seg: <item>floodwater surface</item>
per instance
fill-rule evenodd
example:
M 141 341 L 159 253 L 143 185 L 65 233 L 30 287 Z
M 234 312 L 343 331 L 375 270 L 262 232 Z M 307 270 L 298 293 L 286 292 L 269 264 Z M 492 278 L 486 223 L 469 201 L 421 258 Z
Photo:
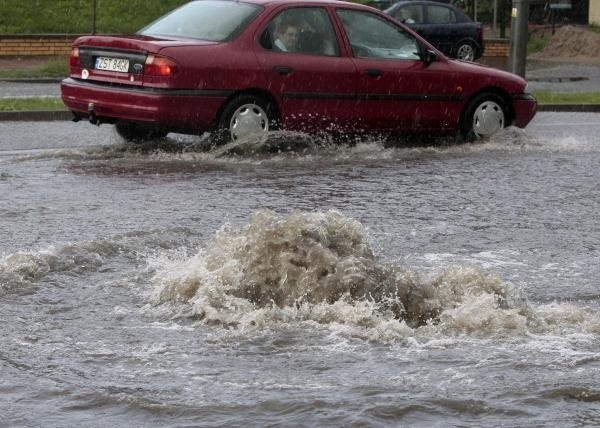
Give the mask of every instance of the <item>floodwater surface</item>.
M 409 146 L 369 139 L 341 146 L 299 135 L 278 135 L 261 144 L 251 142 L 209 150 L 201 139 L 175 135 L 139 146 L 123 144 L 109 126 L 57 123 L 0 123 L 0 322 L 4 331 L 0 346 L 0 426 L 401 426 L 594 426 L 600 424 L 600 168 L 600 122 L 598 114 L 545 114 L 539 114 L 526 131 L 510 129 L 489 141 L 462 145 L 423 142 Z

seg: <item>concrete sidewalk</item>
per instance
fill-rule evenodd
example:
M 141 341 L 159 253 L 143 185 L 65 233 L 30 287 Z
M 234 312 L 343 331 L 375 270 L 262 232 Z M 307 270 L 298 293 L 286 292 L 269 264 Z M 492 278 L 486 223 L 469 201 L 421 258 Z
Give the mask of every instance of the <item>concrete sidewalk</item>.
M 587 93 L 600 92 L 600 64 L 568 63 L 559 63 L 530 60 L 526 70 L 526 78 L 532 91 L 546 91 L 566 93 Z

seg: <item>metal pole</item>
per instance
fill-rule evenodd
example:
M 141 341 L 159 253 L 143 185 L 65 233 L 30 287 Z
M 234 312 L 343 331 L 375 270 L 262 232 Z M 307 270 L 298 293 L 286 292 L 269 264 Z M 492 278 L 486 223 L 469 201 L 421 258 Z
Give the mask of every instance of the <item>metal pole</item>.
M 529 0 L 513 0 L 512 4 L 511 23 L 510 63 L 510 71 L 523 77 L 525 76 L 526 57 L 527 53 L 528 29 Z
M 95 35 L 96 33 L 96 12 L 97 0 L 92 0 L 92 35 Z
M 498 4 L 498 0 L 494 0 L 493 9 L 493 29 L 494 37 L 497 37 L 496 30 L 497 32 L 497 16 Z

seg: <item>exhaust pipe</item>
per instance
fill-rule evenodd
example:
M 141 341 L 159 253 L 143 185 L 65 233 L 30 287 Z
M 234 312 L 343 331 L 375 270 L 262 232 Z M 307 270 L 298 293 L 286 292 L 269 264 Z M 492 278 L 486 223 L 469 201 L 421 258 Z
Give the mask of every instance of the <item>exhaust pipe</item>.
M 100 121 L 96 115 L 92 110 L 89 114 L 88 119 L 91 124 L 98 126 L 100 125 Z
M 100 121 L 96 115 L 94 111 L 94 105 L 93 103 L 89 103 L 88 106 L 88 110 L 89 116 L 88 114 L 88 119 L 91 124 L 99 126 L 100 125 Z

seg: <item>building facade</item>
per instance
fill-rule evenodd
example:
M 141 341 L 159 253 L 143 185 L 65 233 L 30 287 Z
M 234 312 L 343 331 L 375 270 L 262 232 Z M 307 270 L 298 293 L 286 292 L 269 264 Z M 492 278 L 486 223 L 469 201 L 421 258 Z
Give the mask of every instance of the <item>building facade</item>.
M 600 25 L 600 0 L 589 0 L 589 24 Z

